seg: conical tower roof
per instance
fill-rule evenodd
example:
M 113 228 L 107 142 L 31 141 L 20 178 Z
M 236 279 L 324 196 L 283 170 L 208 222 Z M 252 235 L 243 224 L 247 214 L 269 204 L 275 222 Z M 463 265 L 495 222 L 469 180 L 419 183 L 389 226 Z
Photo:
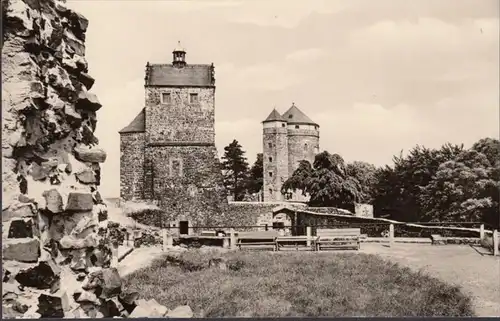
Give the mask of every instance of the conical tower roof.
M 318 124 L 313 121 L 306 115 L 293 103 L 292 102 L 292 106 L 284 113 L 282 117 L 287 123 L 292 124 L 305 124 L 314 125 L 318 126 Z
M 283 119 L 283 118 L 276 109 L 273 109 L 273 110 L 269 115 L 263 122 L 263 123 L 268 122 L 277 121 L 281 121 L 285 122 L 286 120 Z

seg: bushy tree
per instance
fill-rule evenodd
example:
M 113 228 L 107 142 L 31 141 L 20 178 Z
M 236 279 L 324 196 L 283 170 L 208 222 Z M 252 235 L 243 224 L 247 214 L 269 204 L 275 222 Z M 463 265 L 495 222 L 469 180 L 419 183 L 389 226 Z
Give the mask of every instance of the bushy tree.
M 359 182 L 360 186 L 360 202 L 367 203 L 372 203 L 374 196 L 374 191 L 375 185 L 377 181 L 377 168 L 372 164 L 366 162 L 360 161 L 355 161 L 346 165 L 346 169 L 347 175 L 355 179 Z
M 282 192 L 285 193 L 289 190 L 302 190 L 304 194 L 310 194 L 309 206 L 325 206 L 342 208 L 352 210 L 354 202 L 359 201 L 361 195 L 359 182 L 355 179 L 347 175 L 344 160 L 339 154 L 331 154 L 326 151 L 316 155 L 312 169 L 308 162 L 304 161 L 300 163 L 298 168 L 288 180 L 283 184 Z
M 224 148 L 224 153 L 221 164 L 224 177 L 224 184 L 229 193 L 233 195 L 235 201 L 240 201 L 244 198 L 247 182 L 249 166 L 242 147 L 237 140 L 233 140 L 229 145 Z
M 429 185 L 424 188 L 421 197 L 421 202 L 425 220 L 442 222 L 447 221 L 483 221 L 488 215 L 492 208 L 498 209 L 498 203 L 493 200 L 491 192 L 493 190 L 498 189 L 498 181 L 494 181 L 491 174 L 493 169 L 486 155 L 471 149 L 463 152 L 454 159 L 443 163 L 439 167 L 437 173 Z

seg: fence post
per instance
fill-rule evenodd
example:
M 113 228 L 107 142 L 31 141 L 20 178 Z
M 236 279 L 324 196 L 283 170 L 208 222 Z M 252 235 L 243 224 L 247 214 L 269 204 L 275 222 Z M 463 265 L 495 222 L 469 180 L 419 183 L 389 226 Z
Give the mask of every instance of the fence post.
M 111 258 L 110 267 L 113 268 L 117 268 L 118 266 L 118 255 L 119 257 L 118 250 L 118 244 L 114 242 L 113 243 L 111 246 Z
M 498 230 L 494 230 L 493 233 L 493 255 L 495 256 L 499 255 L 499 239 Z
M 394 224 L 391 223 L 389 227 L 389 246 L 391 247 L 393 245 L 394 239 Z
M 163 247 L 162 249 L 163 251 L 167 251 L 168 245 L 168 238 L 167 229 L 163 229 L 161 230 L 162 232 Z
M 484 238 L 484 224 L 481 224 L 480 227 L 480 240 L 483 240 Z
M 234 228 L 231 228 L 230 231 L 230 249 L 235 249 L 236 247 L 236 239 L 235 235 Z
M 310 247 L 311 245 L 311 228 L 312 227 L 308 226 L 306 228 L 307 243 L 307 247 Z

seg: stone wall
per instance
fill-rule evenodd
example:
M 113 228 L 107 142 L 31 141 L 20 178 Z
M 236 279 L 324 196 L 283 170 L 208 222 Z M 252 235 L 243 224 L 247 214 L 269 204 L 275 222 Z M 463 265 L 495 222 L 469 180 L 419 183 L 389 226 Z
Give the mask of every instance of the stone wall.
M 2 239 L 3 261 L 3 317 L 98 317 L 110 314 L 98 310 L 104 306 L 111 306 L 119 293 L 121 282 L 116 270 L 110 267 L 110 238 L 107 232 L 107 211 L 97 189 L 100 183 L 100 164 L 106 160 L 106 154 L 98 145 L 94 132 L 97 123 L 96 111 L 102 107 L 96 96 L 89 92 L 95 80 L 88 73 L 84 42 L 88 22 L 86 18 L 54 1 L 4 0 L 2 4 L 4 29 L 2 55 Z
M 164 223 L 181 220 L 188 220 L 197 225 L 204 225 L 219 224 L 224 221 L 224 209 L 227 203 L 227 195 L 222 183 L 222 176 L 215 146 L 156 146 L 147 148 L 147 156 L 153 168 L 152 185 L 154 190 L 152 198 L 159 201 L 159 205 L 165 212 Z
M 120 137 L 120 196 L 125 200 L 142 199 L 144 194 L 144 165 L 145 143 L 145 133 L 122 133 Z
M 192 87 L 185 88 L 155 87 L 146 87 L 146 138 L 148 143 L 177 142 L 199 142 L 214 143 L 215 139 L 215 131 L 214 127 L 215 121 L 215 87 L 204 88 Z M 171 99 L 171 103 L 161 103 L 161 92 L 166 92 L 170 93 Z M 189 96 L 192 92 L 198 94 L 198 103 L 189 103 Z

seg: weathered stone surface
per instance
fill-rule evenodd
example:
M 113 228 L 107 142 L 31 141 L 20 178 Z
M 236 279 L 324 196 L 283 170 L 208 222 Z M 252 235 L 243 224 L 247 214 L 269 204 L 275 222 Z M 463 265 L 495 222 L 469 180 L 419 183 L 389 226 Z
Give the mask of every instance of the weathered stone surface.
M 66 208 L 67 211 L 91 211 L 93 207 L 93 203 L 92 194 L 90 193 L 83 193 L 71 192 L 73 193 L 69 193 Z
M 100 285 L 102 289 L 102 294 L 101 292 L 100 298 L 110 298 L 116 296 L 121 292 L 121 288 L 122 284 L 120 276 L 116 268 L 108 268 L 102 270 L 102 284 Z
M 128 312 L 128 313 L 132 313 L 136 306 L 136 302 L 139 298 L 139 296 L 140 296 L 138 292 L 133 292 L 127 293 L 123 292 L 118 296 L 119 301 L 122 305 Z
M 65 316 L 64 312 L 69 310 L 70 306 L 69 305 L 69 299 L 65 291 L 54 295 L 41 294 L 38 299 L 38 308 L 37 312 L 41 315 L 42 318 L 61 318 Z
M 89 235 L 83 239 L 76 238 L 75 236 L 68 236 L 66 235 L 61 238 L 59 242 L 61 248 L 64 249 L 79 249 L 91 247 L 95 247 L 98 245 L 98 241 L 96 236 L 93 234 Z
M 93 78 L 89 75 L 87 73 L 81 72 L 83 73 L 80 73 L 79 81 L 81 81 L 85 87 L 89 90 L 91 89 L 95 82 L 94 78 Z
M 81 114 L 76 111 L 73 106 L 69 104 L 65 104 L 64 108 L 65 112 L 66 119 L 67 119 L 71 126 L 75 127 L 79 127 L 80 126 L 82 122 L 82 118 Z
M 8 238 L 32 238 L 34 235 L 34 228 L 35 228 L 33 220 L 28 218 L 29 219 L 19 219 L 11 221 L 8 234 Z
M 24 239 L 8 239 L 2 242 L 3 260 L 15 260 L 21 262 L 37 262 L 40 255 L 40 243 L 38 239 L 34 238 L 26 238 Z
M 33 204 L 27 203 L 22 203 L 24 204 L 20 204 L 12 206 L 2 211 L 2 222 L 4 222 L 17 218 L 25 218 L 34 217 L 36 212 L 35 208 L 34 208 Z
M 81 146 L 77 146 L 79 147 L 74 148 L 75 156 L 76 159 L 82 162 L 95 163 L 101 163 L 105 162 L 107 156 L 106 152 L 102 149 L 98 147 L 88 148 Z
M 79 292 L 75 292 L 74 297 L 76 302 L 85 302 L 92 303 L 98 305 L 100 305 L 100 303 L 96 295 L 93 292 L 83 290 Z
M 94 173 L 91 169 L 85 169 L 77 173 L 75 173 L 75 175 L 78 181 L 84 184 L 94 184 L 97 182 L 96 177 Z
M 78 98 L 76 105 L 76 108 L 79 109 L 91 111 L 95 112 L 95 111 L 99 110 L 102 106 L 99 101 L 96 95 L 92 93 L 84 91 L 83 91 L 79 93 Z
M 29 287 L 33 287 L 39 289 L 51 289 L 54 285 L 59 279 L 60 269 L 53 260 L 45 262 L 41 262 L 36 266 L 32 268 L 22 271 L 17 274 L 15 278 L 21 285 Z
M 97 221 L 96 221 L 92 212 L 88 211 L 89 212 L 81 212 L 75 213 L 71 215 L 64 214 L 54 215 L 52 218 L 51 224 L 49 228 L 49 235 L 53 240 L 58 241 L 65 235 L 69 235 L 73 236 L 77 238 L 84 238 L 88 236 L 92 232 L 87 230 L 90 228 L 97 225 Z
M 169 318 L 191 318 L 193 317 L 193 313 L 192 309 L 189 306 L 185 305 L 181 305 L 183 306 L 179 306 L 167 313 L 165 316 Z
M 46 199 L 46 204 L 45 208 L 51 212 L 54 213 L 61 213 L 63 210 L 63 202 L 62 197 L 59 192 L 55 189 L 53 189 L 43 192 L 42 196 Z

